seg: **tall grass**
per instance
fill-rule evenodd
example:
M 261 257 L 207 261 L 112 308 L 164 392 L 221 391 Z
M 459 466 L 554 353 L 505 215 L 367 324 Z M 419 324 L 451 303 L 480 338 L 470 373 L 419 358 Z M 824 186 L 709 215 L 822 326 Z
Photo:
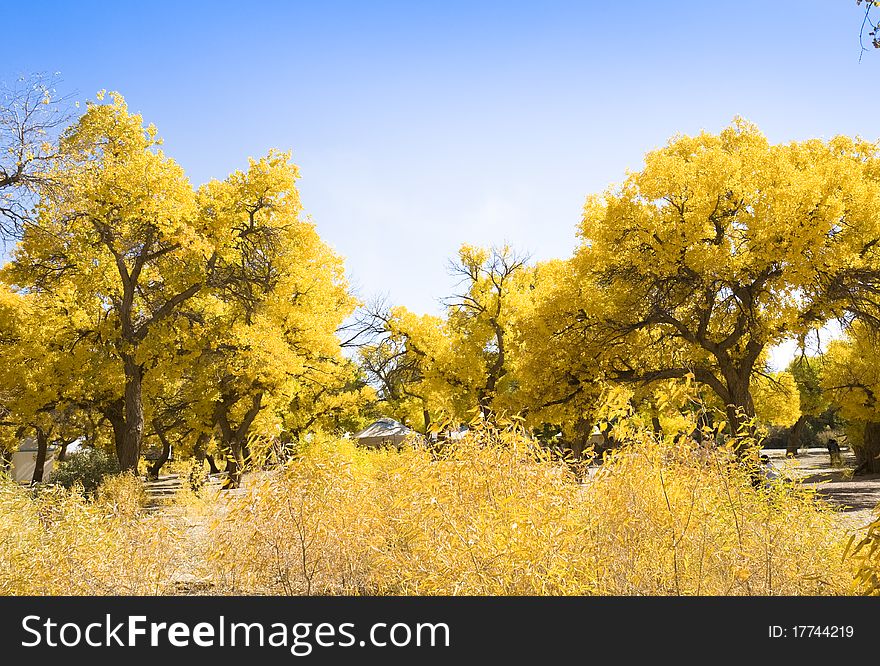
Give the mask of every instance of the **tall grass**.
M 197 580 L 201 589 L 215 594 L 568 595 L 797 595 L 860 593 L 877 579 L 876 547 L 863 546 L 855 556 L 844 556 L 846 535 L 830 508 L 805 489 L 782 481 L 756 488 L 748 469 L 724 448 L 708 449 L 685 437 L 659 439 L 646 430 L 631 428 L 625 444 L 589 475 L 537 447 L 515 427 L 482 427 L 439 452 L 415 446 L 401 450 L 365 451 L 348 441 L 320 438 L 283 468 L 252 474 L 242 491 L 186 491 L 159 512 L 144 512 L 140 483 L 131 476 L 110 477 L 92 500 L 75 491 L 52 488 L 35 491 L 0 481 L 0 594 L 169 594 L 181 591 L 178 580 Z
M 56 486 L 33 491 L 0 479 L 0 595 L 95 595 L 118 594 L 138 595 L 159 594 L 168 591 L 176 567 L 179 538 L 170 522 L 144 514 L 141 507 L 142 491 L 140 482 L 129 474 L 106 479 L 94 499 L 85 498 L 80 489 L 69 490 Z
M 342 442 L 320 441 L 281 473 L 267 476 L 228 503 L 228 512 L 211 526 L 207 559 L 220 588 L 233 593 L 308 594 L 429 594 L 764 595 L 843 594 L 853 592 L 852 574 L 843 560 L 843 533 L 835 524 L 833 513 L 810 492 L 785 483 L 755 489 L 748 471 L 724 450 L 710 452 L 685 439 L 673 446 L 644 435 L 610 457 L 591 481 L 580 485 L 569 466 L 542 453 L 516 432 L 486 428 L 436 455 L 423 449 L 366 453 Z

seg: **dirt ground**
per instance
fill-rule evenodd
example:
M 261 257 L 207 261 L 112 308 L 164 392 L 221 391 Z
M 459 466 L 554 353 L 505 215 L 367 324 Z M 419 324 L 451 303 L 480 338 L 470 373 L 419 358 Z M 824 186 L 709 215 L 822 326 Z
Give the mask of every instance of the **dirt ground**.
M 804 484 L 812 486 L 831 503 L 839 507 L 841 524 L 848 529 L 860 530 L 877 518 L 876 508 L 880 505 L 880 474 L 851 476 L 851 472 L 856 466 L 855 456 L 849 448 L 842 448 L 843 467 L 831 467 L 829 454 L 825 448 L 804 449 L 795 459 L 786 460 L 784 449 L 768 449 L 761 452 L 770 457 L 771 463 L 776 471 L 785 477 L 801 480 Z

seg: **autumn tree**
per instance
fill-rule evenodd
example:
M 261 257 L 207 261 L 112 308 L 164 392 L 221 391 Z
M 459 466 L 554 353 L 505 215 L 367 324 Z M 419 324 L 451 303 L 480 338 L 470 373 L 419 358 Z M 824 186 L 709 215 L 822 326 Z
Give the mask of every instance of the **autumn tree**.
M 591 346 L 580 313 L 571 318 L 571 304 L 588 303 L 599 307 L 594 301 L 594 292 L 584 283 L 573 279 L 571 261 L 559 259 L 537 263 L 532 273 L 532 281 L 526 297 L 528 301 L 524 316 L 518 317 L 512 340 L 514 371 L 519 380 L 518 391 L 521 411 L 527 411 L 528 420 L 533 427 L 546 423 L 561 429 L 565 441 L 577 450 L 585 449 L 594 425 L 594 412 L 606 387 L 606 379 L 599 364 L 599 351 Z
M 793 428 L 802 417 L 801 394 L 796 380 L 793 374 L 787 370 L 779 372 L 766 372 L 762 370 L 753 376 L 750 385 L 750 389 L 755 405 L 755 411 L 759 422 L 766 425 L 780 426 Z
M 193 349 L 190 326 L 178 326 L 173 339 L 169 339 L 153 360 L 153 365 L 145 376 L 144 391 L 145 442 L 152 442 L 155 455 L 147 470 L 147 477 L 157 479 L 164 464 L 169 460 L 173 449 L 180 458 L 185 454 L 198 455 L 200 445 L 204 448 L 211 432 L 211 426 L 195 407 L 199 399 L 195 378 L 200 370 L 199 355 Z
M 459 289 L 451 296 L 444 299 L 445 317 L 418 315 L 402 307 L 391 308 L 374 315 L 379 321 L 377 339 L 361 350 L 361 361 L 365 369 L 381 387 L 384 397 L 398 406 L 419 406 L 426 430 L 439 415 L 458 420 L 469 420 L 475 411 L 486 418 L 501 410 L 516 411 L 515 401 L 516 383 L 511 373 L 512 363 L 510 346 L 517 313 L 526 300 L 530 276 L 526 257 L 505 246 L 488 250 L 463 244 L 456 261 L 450 263 L 450 272 L 457 280 Z
M 833 317 L 848 318 L 873 311 L 880 282 L 880 185 L 876 144 L 846 137 L 771 145 L 755 126 L 739 119 L 718 135 L 676 136 L 663 148 L 647 154 L 643 170 L 630 174 L 623 184 L 587 201 L 579 233 L 583 243 L 559 275 L 561 294 L 550 298 L 553 342 L 571 348 L 570 355 L 589 359 L 592 375 L 560 381 L 560 385 L 577 385 L 597 377 L 621 382 L 647 382 L 690 375 L 714 392 L 725 407 L 734 432 L 755 416 L 752 384 L 769 347 L 820 326 Z
M 15 450 L 19 441 L 26 435 L 34 435 L 38 443 L 34 482 L 41 481 L 48 445 L 48 438 L 56 419 L 53 411 L 57 406 L 57 395 L 42 384 L 44 364 L 46 349 L 41 339 L 27 340 L 34 322 L 31 299 L 19 295 L 0 285 L 0 391 L 0 436 L 3 448 L 11 452 Z
M 87 367 L 77 364 L 81 357 L 76 350 L 66 348 L 66 318 L 63 312 L 63 303 L 46 302 L 35 294 L 17 294 L 0 283 L 0 414 L 0 445 L 13 451 L 24 436 L 32 436 L 38 444 L 33 482 L 40 483 L 49 445 L 58 445 L 62 451 L 70 444 L 87 436 L 94 438 L 95 425 L 90 419 L 96 413 L 79 374 Z
M 158 149 L 155 126 L 144 127 L 140 116 L 130 113 L 121 95 L 112 94 L 110 104 L 89 104 L 85 114 L 63 134 L 61 141 L 62 166 L 49 171 L 54 187 L 42 191 L 37 220 L 27 228 L 15 252 L 11 278 L 17 286 L 51 295 L 67 288 L 91 296 L 92 307 L 103 312 L 114 353 L 124 372 L 122 427 L 116 438 L 116 451 L 122 470 L 137 468 L 144 432 L 142 387 L 155 332 L 209 282 L 216 258 L 215 247 L 192 224 L 197 215 L 195 195 L 181 168 Z
M 528 258 L 514 251 L 508 246 L 486 250 L 465 245 L 460 249 L 458 261 L 450 264 L 450 273 L 459 279 L 460 291 L 445 300 L 449 326 L 467 346 L 458 348 L 479 369 L 479 378 L 473 386 L 476 402 L 484 418 L 490 416 L 499 400 L 499 393 L 511 387 L 504 384 L 510 373 L 510 330 L 517 305 L 517 298 L 528 288 L 526 267 Z
M 358 364 L 349 359 L 336 359 L 326 358 L 319 371 L 306 374 L 294 389 L 283 422 L 284 436 L 291 442 L 298 442 L 304 434 L 318 430 L 330 433 L 354 432 L 362 428 L 365 416 L 372 414 L 377 402 L 376 391 L 369 384 L 367 378 Z
M 824 356 L 824 366 L 821 378 L 821 386 L 831 403 L 840 407 L 842 415 L 854 425 L 848 431 L 858 460 L 860 469 L 868 473 L 880 473 L 880 382 L 880 372 L 878 364 L 877 351 L 880 338 L 875 328 L 857 322 L 848 333 L 845 339 L 831 341 Z
M 315 402 L 337 393 L 327 376 L 347 384 L 336 330 L 355 305 L 346 287 L 341 259 L 322 242 L 311 223 L 303 220 L 295 183 L 298 173 L 288 154 L 274 151 L 223 181 L 214 180 L 194 191 L 180 167 L 160 150 L 156 129 L 129 111 L 121 95 L 111 94 L 111 103 L 89 103 L 83 116 L 62 134 L 58 159 L 40 173 L 39 202 L 36 216 L 26 226 L 3 279 L 19 293 L 34 295 L 46 303 L 67 303 L 64 342 L 70 352 L 92 354 L 82 369 L 92 372 L 93 402 L 112 426 L 116 451 L 122 469 L 136 469 L 147 428 L 161 441 L 170 427 L 203 436 L 215 429 L 240 470 L 243 447 L 256 420 L 272 421 L 278 429 L 298 381 L 327 386 L 329 392 Z M 198 410 L 196 418 L 166 420 L 178 408 Z
M 356 306 L 348 291 L 342 260 L 320 239 L 313 224 L 301 218 L 301 206 L 296 186 L 298 171 L 287 153 L 272 151 L 267 157 L 251 161 L 247 171 L 236 171 L 223 181 L 211 181 L 198 191 L 201 222 L 218 241 L 214 288 L 197 299 L 201 313 L 200 333 L 191 335 L 198 346 L 199 379 L 197 383 L 207 417 L 218 430 L 222 449 L 226 451 L 231 483 L 237 485 L 248 454 L 248 439 L 252 434 L 279 437 L 292 406 L 323 410 L 333 395 L 342 403 L 349 380 L 336 331 Z M 309 427 L 318 417 L 303 420 Z
M 803 434 L 809 418 L 818 416 L 828 408 L 828 401 L 822 386 L 822 357 L 810 356 L 802 354 L 791 361 L 788 370 L 795 380 L 799 394 L 801 415 L 792 427 L 787 444 L 786 451 L 787 455 L 796 456 L 803 442 Z
M 432 424 L 431 410 L 437 407 L 431 400 L 423 371 L 426 365 L 417 347 L 409 343 L 406 330 L 400 328 L 399 318 L 410 314 L 406 310 L 390 306 L 384 298 L 378 298 L 359 309 L 354 321 L 346 326 L 347 342 L 350 347 L 357 349 L 358 366 L 368 383 L 375 391 L 381 411 L 424 433 L 428 432 Z M 433 318 L 428 326 L 432 328 L 442 326 L 440 318 Z
M 381 306 L 366 314 L 368 328 L 373 328 L 373 322 L 379 323 L 379 328 L 372 333 L 371 337 L 364 339 L 359 343 L 358 362 L 368 382 L 375 387 L 378 397 L 384 408 L 389 408 L 395 417 L 405 422 L 412 420 L 406 416 L 416 410 L 421 416 L 423 432 L 431 426 L 431 418 L 425 397 L 417 393 L 422 377 L 418 358 L 413 353 L 407 353 L 405 336 L 392 335 L 384 328 L 390 320 L 390 312 Z M 418 406 L 414 409 L 410 407 L 413 403 Z

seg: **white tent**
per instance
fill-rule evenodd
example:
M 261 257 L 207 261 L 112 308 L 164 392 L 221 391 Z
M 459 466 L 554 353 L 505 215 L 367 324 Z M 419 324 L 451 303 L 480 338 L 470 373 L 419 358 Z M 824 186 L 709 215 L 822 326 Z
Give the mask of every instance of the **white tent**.
M 377 448 L 383 446 L 396 446 L 402 444 L 406 438 L 414 432 L 413 430 L 399 422 L 387 417 L 383 417 L 373 423 L 353 436 L 357 441 L 359 445 L 373 448 Z
M 13 453 L 12 462 L 12 471 L 14 482 L 28 484 L 32 481 L 36 465 L 37 445 L 35 438 L 31 437 L 23 439 L 18 451 Z M 47 451 L 45 463 L 43 469 L 43 481 L 51 480 L 58 451 L 58 447 L 50 446 Z

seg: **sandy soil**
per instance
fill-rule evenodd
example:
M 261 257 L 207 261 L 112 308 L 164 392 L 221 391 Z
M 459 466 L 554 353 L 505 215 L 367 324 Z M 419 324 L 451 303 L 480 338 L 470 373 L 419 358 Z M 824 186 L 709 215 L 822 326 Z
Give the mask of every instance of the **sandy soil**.
M 880 503 L 880 474 L 852 476 L 848 478 L 851 472 L 856 466 L 855 455 L 847 448 L 842 449 L 843 467 L 831 467 L 828 451 L 822 447 L 803 450 L 796 459 L 785 460 L 785 451 L 780 449 L 772 449 L 761 451 L 769 456 L 776 471 L 789 478 L 799 479 L 806 485 L 814 486 L 819 494 L 840 508 L 840 518 L 842 525 L 850 529 L 861 529 L 878 517 L 877 508 Z

